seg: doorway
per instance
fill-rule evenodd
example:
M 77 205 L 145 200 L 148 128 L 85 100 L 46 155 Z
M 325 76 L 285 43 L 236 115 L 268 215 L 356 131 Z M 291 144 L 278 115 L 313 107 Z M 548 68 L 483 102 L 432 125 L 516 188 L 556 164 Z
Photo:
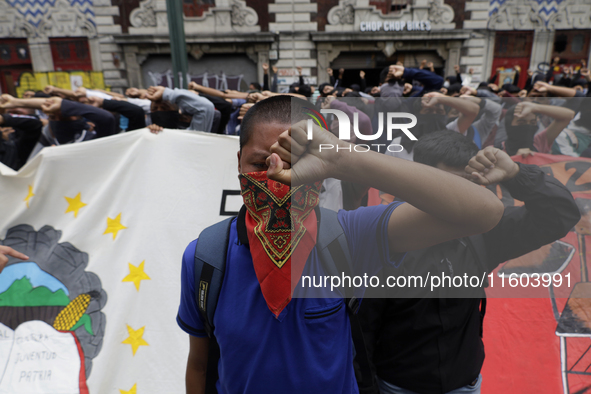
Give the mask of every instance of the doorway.
M 30 57 L 28 44 L 26 39 L 3 39 L 0 44 L 0 89 L 2 93 L 7 93 L 14 96 L 16 95 L 16 90 L 20 76 L 24 72 L 32 72 L 32 66 Z
M 494 58 L 492 65 L 493 75 L 498 68 L 503 68 L 503 77 L 500 74 L 497 83 L 499 87 L 506 83 L 511 79 L 511 83 L 523 89 L 527 80 L 527 72 L 529 68 L 533 39 L 533 32 L 529 31 L 512 31 L 508 32 L 497 32 L 495 38 Z M 515 65 L 521 67 L 521 72 L 519 76 L 519 80 L 515 81 L 513 77 L 509 77 L 515 75 Z

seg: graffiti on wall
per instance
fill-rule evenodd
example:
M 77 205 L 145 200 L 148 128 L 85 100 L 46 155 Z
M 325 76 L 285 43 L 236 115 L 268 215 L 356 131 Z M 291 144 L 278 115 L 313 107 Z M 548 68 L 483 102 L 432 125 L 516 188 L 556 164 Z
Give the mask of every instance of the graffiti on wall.
M 94 71 L 81 71 L 59 72 L 24 72 L 20 75 L 16 89 L 17 96 L 22 97 L 23 93 L 28 90 L 38 91 L 43 89 L 45 86 L 50 85 L 64 89 L 74 90 L 81 86 L 93 89 L 106 89 L 103 73 Z

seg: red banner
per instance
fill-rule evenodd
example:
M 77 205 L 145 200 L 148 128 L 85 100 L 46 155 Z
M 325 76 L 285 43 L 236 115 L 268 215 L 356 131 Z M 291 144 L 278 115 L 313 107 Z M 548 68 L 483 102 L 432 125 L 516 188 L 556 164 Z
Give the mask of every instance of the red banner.
M 484 326 L 484 338 L 486 357 L 482 373 L 483 378 L 482 394 L 513 393 L 572 393 L 591 393 L 591 284 L 589 280 L 588 267 L 591 233 L 591 159 L 539 154 L 524 159 L 513 156 L 514 161 L 538 165 L 568 188 L 575 198 L 583 216 L 579 224 L 562 239 L 518 259 L 509 261 L 497 269 L 516 272 L 522 267 L 536 265 L 543 267 L 542 272 L 560 275 L 563 279 L 570 273 L 570 287 L 565 283 L 559 287 L 545 288 L 549 295 L 545 298 L 518 299 L 496 298 L 490 294 Z M 497 193 L 507 206 L 523 204 L 512 199 L 500 186 L 496 186 Z M 551 256 L 551 250 L 558 251 Z

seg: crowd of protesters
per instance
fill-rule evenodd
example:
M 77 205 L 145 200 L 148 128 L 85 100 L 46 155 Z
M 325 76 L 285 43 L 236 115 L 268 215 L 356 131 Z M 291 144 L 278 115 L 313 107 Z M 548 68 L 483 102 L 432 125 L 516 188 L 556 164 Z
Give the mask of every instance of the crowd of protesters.
M 278 92 L 277 70 L 263 64 L 264 83 L 251 82 L 248 92 L 214 89 L 191 82 L 186 90 L 154 86 L 147 89 L 129 88 L 124 94 L 81 88 L 74 91 L 47 86 L 40 92 L 27 91 L 22 99 L 3 94 L 0 100 L 1 162 L 17 170 L 45 147 L 76 143 L 148 127 L 154 134 L 166 129 L 182 129 L 238 136 L 244 118 L 243 136 L 247 136 L 247 119 L 258 110 L 261 124 L 278 114 L 259 113 L 267 101 L 269 108 L 289 108 L 284 98 L 272 96 L 289 95 L 307 100 L 312 108 L 339 110 L 348 116 L 355 131 L 350 142 L 362 144 L 370 140 L 369 149 L 402 159 L 411 160 L 466 177 L 481 185 L 502 184 L 525 205 L 506 209 L 495 227 L 480 235 L 461 238 L 422 249 L 408 247 L 404 265 L 395 267 L 398 273 L 415 274 L 419 271 L 444 271 L 453 264 L 446 258 L 453 255 L 455 268 L 479 276 L 483 272 L 490 272 L 503 262 L 527 253 L 564 236 L 580 219 L 579 209 L 566 188 L 536 166 L 518 165 L 508 156 L 547 153 L 591 158 L 591 113 L 589 104 L 591 75 L 584 61 L 577 67 L 559 67 L 560 59 L 555 59 L 547 73 L 529 72 L 524 89 L 518 88 L 521 70 L 517 65 L 510 76 L 498 69 L 488 81 L 472 87 L 472 71 L 463 74 L 459 66 L 454 67 L 455 75 L 443 77 L 436 73 L 433 64 L 423 60 L 418 68 L 408 68 L 399 63 L 383 69 L 377 86 L 368 86 L 362 70 L 357 83 L 344 86 L 344 69 L 328 71 L 330 82 L 311 87 L 297 67 L 297 81 L 285 92 Z M 365 299 L 360 315 L 367 347 L 377 381 L 360 381 L 363 392 L 400 393 L 479 393 L 484 352 L 481 336 L 486 298 L 459 298 L 439 293 L 440 298 Z M 324 181 L 319 203 L 323 208 L 351 210 L 367 204 L 367 186 L 329 178 Z M 393 120 L 387 113 L 414 113 L 419 122 L 411 128 L 413 139 L 401 129 L 390 135 L 381 131 Z M 339 121 L 328 114 L 326 127 L 338 134 Z M 238 365 L 240 371 L 258 370 L 256 363 L 245 362 Z M 201 355 L 195 373 L 200 376 L 207 357 Z M 319 311 L 317 317 L 323 318 L 341 310 Z M 190 354 L 187 372 L 188 389 L 192 369 Z M 384 193 L 382 199 L 387 203 L 397 198 Z M 190 252 L 188 262 L 192 266 L 195 254 Z M 233 350 L 249 358 L 240 352 L 237 340 Z M 237 386 L 246 387 L 246 383 L 233 381 Z M 193 310 L 195 325 L 200 319 Z M 197 332 L 180 325 L 192 335 Z M 420 240 L 426 233 L 413 234 Z
M 247 92 L 228 90 L 221 91 L 191 82 L 187 89 L 172 89 L 158 86 L 147 89 L 129 88 L 124 94 L 80 88 L 74 91 L 47 86 L 41 91 L 26 91 L 21 99 L 5 94 L 0 99 L 0 125 L 1 129 L 0 161 L 17 170 L 43 147 L 80 142 L 146 127 L 157 133 L 161 128 L 185 129 L 232 135 L 240 134 L 240 120 L 255 103 L 277 94 L 287 94 L 307 99 L 319 108 L 337 108 L 350 115 L 358 112 L 360 129 L 363 134 L 373 134 L 379 125 L 379 112 L 405 110 L 422 114 L 421 120 L 412 133 L 418 137 L 441 129 L 450 129 L 468 136 L 481 148 L 492 145 L 506 150 L 510 155 L 541 152 L 591 157 L 591 116 L 589 111 L 579 111 L 583 101 L 575 99 L 589 96 L 590 73 L 584 61 L 576 68 L 558 66 L 560 58 L 555 58 L 547 73 L 528 72 L 524 90 L 518 87 L 521 69 L 515 65 L 512 77 L 500 81 L 502 69 L 497 69 L 488 81 L 480 83 L 477 87 L 471 86 L 472 70 L 462 75 L 459 65 L 454 67 L 456 75 L 443 77 L 435 73 L 433 64 L 423 61 L 419 68 L 408 68 L 399 63 L 383 69 L 378 86 L 367 86 L 364 71 L 359 72 L 359 82 L 348 86 L 343 85 L 344 69 L 328 71 L 330 82 L 314 86 L 305 83 L 301 67 L 297 68 L 299 78 L 283 93 L 278 92 L 276 67 L 271 75 L 268 64 L 263 64 L 264 83 L 252 82 Z M 399 134 L 392 142 L 404 146 L 405 150 L 396 156 L 412 159 L 412 141 Z

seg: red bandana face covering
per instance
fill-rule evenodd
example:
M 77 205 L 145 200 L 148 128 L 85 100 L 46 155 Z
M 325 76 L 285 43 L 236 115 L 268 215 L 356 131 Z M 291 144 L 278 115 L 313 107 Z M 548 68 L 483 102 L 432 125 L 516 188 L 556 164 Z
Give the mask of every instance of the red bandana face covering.
M 311 185 L 303 185 L 293 188 L 267 178 L 266 172 L 253 172 L 239 175 L 242 197 L 247 209 L 245 220 L 250 249 L 256 274 L 264 297 L 269 308 L 276 318 L 291 300 L 292 290 L 299 280 L 309 254 L 316 244 L 317 230 L 317 220 L 314 208 L 319 204 L 319 196 L 322 183 L 318 182 Z

